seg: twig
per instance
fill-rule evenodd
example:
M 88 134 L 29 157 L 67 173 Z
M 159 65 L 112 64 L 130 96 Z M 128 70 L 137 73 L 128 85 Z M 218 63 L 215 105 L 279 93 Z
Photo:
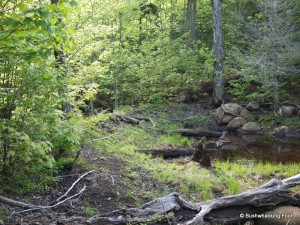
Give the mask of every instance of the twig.
M 152 124 L 153 124 L 153 129 L 155 126 L 155 124 L 149 115 L 149 118 Z
M 86 185 L 84 185 L 84 187 L 77 193 L 76 194 L 69 197 L 59 202 L 54 205 L 46 206 L 38 206 L 35 208 L 24 210 L 17 212 L 13 212 L 11 215 L 11 216 L 15 214 L 20 214 L 22 213 L 36 210 L 49 209 L 56 207 L 69 200 L 77 197 L 81 196 L 81 194 L 85 191 L 86 187 Z
M 115 184 L 113 176 L 111 175 L 112 184 L 114 187 Z
M 96 170 L 92 170 L 90 171 L 89 171 L 80 176 L 72 185 L 67 191 L 64 195 L 60 196 L 57 200 L 56 198 L 56 202 L 58 202 L 67 196 L 68 194 L 81 179 L 87 175 L 95 171 Z
M 119 133 L 116 133 L 114 134 L 100 138 L 96 139 L 92 139 L 91 141 L 96 141 L 100 140 L 107 139 L 118 134 Z

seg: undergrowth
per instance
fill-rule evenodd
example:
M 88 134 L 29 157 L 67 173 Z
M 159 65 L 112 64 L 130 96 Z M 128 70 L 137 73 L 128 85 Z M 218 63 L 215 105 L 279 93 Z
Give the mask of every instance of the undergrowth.
M 237 194 L 250 188 L 256 187 L 274 177 L 283 178 L 291 176 L 299 173 L 299 164 L 297 163 L 284 165 L 249 161 L 244 162 L 236 161 L 217 161 L 213 163 L 214 168 L 210 169 L 204 168 L 193 162 L 188 162 L 184 164 L 178 164 L 166 161 L 160 158 L 152 158 L 151 156 L 136 152 L 136 150 L 149 149 L 159 146 L 186 147 L 192 146 L 196 140 L 184 138 L 177 134 L 165 135 L 160 132 L 166 128 L 177 129 L 182 127 L 180 118 L 184 115 L 182 109 L 174 108 L 169 106 L 165 107 L 152 108 L 150 112 L 148 106 L 139 109 L 138 113 L 156 113 L 151 115 L 151 121 L 144 121 L 137 125 L 133 125 L 121 123 L 117 123 L 102 114 L 80 121 L 82 127 L 86 127 L 86 135 L 93 140 L 91 143 L 96 149 L 103 150 L 110 153 L 128 163 L 128 171 L 133 171 L 137 165 L 150 173 L 150 174 L 157 182 L 170 185 L 187 197 L 196 201 L 202 201 L 213 198 L 218 194 L 227 195 Z M 194 115 L 193 118 L 197 120 L 200 115 Z M 134 113 L 131 108 L 127 114 Z M 154 193 L 149 192 L 146 194 L 154 196 Z M 108 132 L 103 127 L 110 127 Z M 207 121 L 211 119 L 208 115 Z M 102 128 L 98 125 L 102 123 Z

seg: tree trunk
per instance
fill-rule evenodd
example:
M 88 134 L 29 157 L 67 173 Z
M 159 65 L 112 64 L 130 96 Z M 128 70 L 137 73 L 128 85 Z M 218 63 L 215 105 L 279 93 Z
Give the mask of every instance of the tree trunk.
M 207 167 L 211 167 L 211 161 L 210 157 L 207 152 L 206 147 L 206 138 L 204 137 L 203 136 L 197 145 L 192 160 L 199 163 L 202 166 Z
M 189 42 L 193 42 L 197 41 L 196 26 L 197 8 L 197 0 L 188 0 L 187 5 L 186 17 L 187 21 L 187 31 L 189 34 Z
M 224 89 L 225 81 L 223 75 L 223 50 L 222 29 L 222 0 L 212 0 L 213 16 L 213 53 L 215 60 L 213 78 L 213 88 L 212 105 L 215 107 L 219 107 L 223 102 L 224 104 Z
M 63 46 L 60 46 L 60 49 L 55 49 L 54 51 L 54 55 L 56 63 L 55 67 L 59 70 L 61 70 L 62 77 L 65 77 L 67 72 L 64 50 L 63 51 Z M 62 111 L 63 111 L 67 114 L 72 111 L 72 107 L 69 101 L 68 100 L 60 107 L 62 107 Z M 60 0 L 51 0 L 51 4 L 55 4 L 56 5 L 58 4 Z M 61 24 L 61 18 L 58 18 L 58 20 L 56 23 L 57 26 L 60 22 Z M 61 92 L 64 94 L 68 92 L 67 88 Z
M 9 145 L 8 134 L 8 130 L 6 127 L 2 133 L 3 149 L 3 153 L 2 160 L 3 162 L 2 173 L 6 179 L 7 178 L 8 178 L 10 174 L 9 166 L 10 168 L 9 161 L 8 153 L 9 151 Z

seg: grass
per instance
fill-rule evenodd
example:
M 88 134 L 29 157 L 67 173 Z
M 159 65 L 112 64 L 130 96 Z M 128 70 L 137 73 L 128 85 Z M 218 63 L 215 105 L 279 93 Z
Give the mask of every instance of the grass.
M 85 213 L 87 217 L 90 217 L 96 214 L 97 213 L 97 209 L 94 207 L 88 204 L 88 205 L 85 206 Z
M 86 134 L 90 139 L 101 139 L 97 141 L 90 142 L 95 148 L 109 153 L 121 159 L 128 164 L 127 169 L 129 175 L 137 179 L 139 175 L 134 172 L 134 168 L 137 166 L 150 173 L 154 180 L 162 184 L 169 184 L 186 197 L 192 199 L 204 201 L 215 197 L 215 193 L 226 195 L 237 194 L 250 188 L 257 187 L 275 177 L 283 178 L 298 174 L 300 169 L 299 163 L 283 164 L 276 164 L 248 161 L 217 161 L 213 163 L 214 169 L 207 169 L 200 167 L 197 163 L 191 162 L 184 164 L 179 164 L 167 162 L 160 158 L 153 158 L 148 155 L 136 152 L 136 150 L 143 149 L 149 149 L 159 146 L 172 146 L 191 147 L 196 140 L 188 139 L 177 134 L 165 135 L 161 134 L 161 130 L 166 128 L 171 129 L 179 129 L 182 125 L 174 120 L 174 118 L 185 118 L 185 114 L 182 110 L 183 106 L 168 106 L 144 106 L 140 112 L 146 112 L 151 115 L 152 122 L 143 122 L 139 125 L 117 124 L 109 120 L 110 116 L 98 115 L 78 122 L 87 131 Z M 197 123 L 205 121 L 209 124 L 210 117 L 205 119 L 205 115 L 197 115 L 187 119 Z M 152 197 L 162 195 L 155 190 L 136 194 L 139 195 L 145 194 Z M 131 189 L 127 190 L 129 194 L 135 193 L 137 184 L 128 185 Z M 104 124 L 111 127 L 112 134 L 107 132 L 100 127 Z M 127 109 L 122 112 L 126 112 Z M 142 192 L 142 190 L 137 191 Z

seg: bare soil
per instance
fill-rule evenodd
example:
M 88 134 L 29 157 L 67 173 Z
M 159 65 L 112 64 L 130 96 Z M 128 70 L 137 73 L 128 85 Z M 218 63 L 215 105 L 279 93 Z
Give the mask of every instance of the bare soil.
M 81 180 L 68 195 L 68 197 L 78 192 L 86 185 L 86 189 L 80 197 L 66 202 L 59 206 L 49 210 L 41 210 L 13 215 L 9 221 L 5 221 L 4 225 L 60 225 L 83 224 L 83 221 L 95 214 L 100 214 L 123 208 L 133 207 L 152 200 L 149 196 L 143 195 L 144 192 L 156 190 L 161 191 L 162 195 L 165 190 L 172 191 L 170 187 L 161 185 L 150 179 L 149 174 L 138 167 L 134 168 L 139 177 L 128 174 L 128 169 L 126 163 L 117 158 L 100 151 L 96 150 L 91 147 L 84 145 L 81 151 L 81 157 L 87 161 L 87 166 L 95 171 Z M 81 175 L 89 170 L 81 167 L 77 165 L 72 171 L 64 172 L 57 177 L 57 183 L 51 187 L 47 187 L 48 192 L 40 193 L 36 193 L 28 197 L 37 205 L 49 205 L 59 197 L 65 193 L 78 178 Z M 10 212 L 17 212 L 21 209 L 14 209 L 10 207 L 4 206 Z M 27 201 L 23 199 L 20 201 Z

